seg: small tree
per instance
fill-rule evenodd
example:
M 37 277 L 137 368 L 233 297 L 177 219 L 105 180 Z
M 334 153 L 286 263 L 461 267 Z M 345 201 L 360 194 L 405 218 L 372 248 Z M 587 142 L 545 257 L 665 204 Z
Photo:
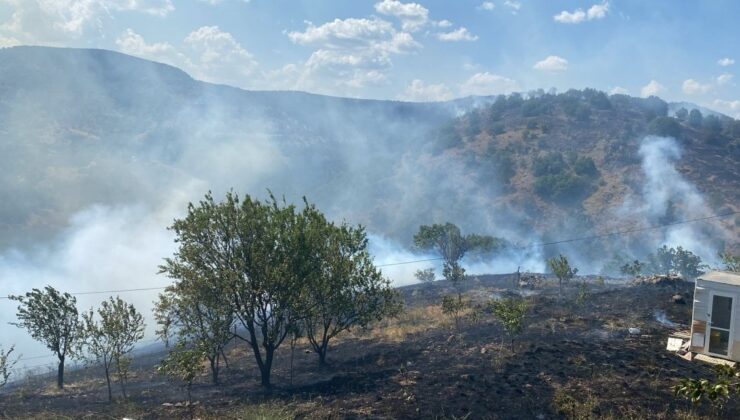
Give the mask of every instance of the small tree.
M 62 293 L 50 286 L 46 286 L 44 290 L 34 289 L 23 296 L 11 296 L 10 298 L 19 302 L 17 317 L 19 322 L 11 324 L 27 330 L 34 339 L 41 342 L 58 357 L 57 386 L 61 389 L 64 385 L 64 369 L 65 361 L 68 356 L 74 356 L 74 351 L 80 336 L 80 321 L 75 298 L 68 293 Z
M 442 302 L 442 311 L 445 315 L 453 317 L 455 324 L 456 329 L 459 330 L 461 327 L 461 314 L 465 309 L 467 305 L 466 301 L 462 300 L 460 296 L 444 295 Z
M 562 295 L 562 289 L 563 283 L 567 283 L 574 278 L 579 269 L 571 267 L 566 257 L 561 254 L 557 257 L 554 257 L 547 260 L 548 266 L 553 274 L 558 278 L 559 284 L 559 294 Z
M 740 272 L 740 255 L 734 255 L 729 252 L 720 252 L 719 255 L 724 265 L 725 270 L 733 272 Z
M 387 316 L 396 314 L 400 309 L 400 299 L 390 283 L 374 265 L 371 257 L 367 250 L 368 242 L 364 228 L 345 225 L 336 226 L 326 221 L 321 213 L 310 215 L 313 246 L 317 247 L 319 266 L 312 269 L 313 273 L 307 276 L 310 286 L 306 288 L 301 312 L 305 313 L 304 323 L 306 335 L 313 349 L 318 354 L 320 366 L 326 365 L 326 357 L 329 341 L 340 333 L 356 326 L 364 327 L 373 321 L 378 321 Z
M 527 301 L 521 298 L 507 298 L 497 301 L 495 300 L 490 302 L 489 306 L 494 315 L 501 323 L 510 339 L 512 352 L 513 351 L 514 341 L 515 337 L 522 333 L 524 328 L 526 315 L 529 308 Z
M 676 251 L 674 248 L 670 248 L 666 245 L 664 245 L 657 249 L 655 253 L 651 253 L 648 257 L 651 271 L 657 274 L 664 274 L 667 276 L 673 272 L 674 268 L 674 263 Z
M 110 375 L 112 366 L 115 368 L 123 397 L 126 398 L 126 385 L 130 360 L 130 354 L 135 344 L 143 338 L 145 325 L 142 316 L 133 305 L 127 303 L 118 297 L 112 297 L 107 301 L 103 301 L 97 312 L 100 321 L 95 321 L 93 309 L 82 315 L 84 330 L 84 341 L 82 345 L 86 351 L 88 359 L 102 364 L 105 373 L 108 390 L 109 403 L 112 401 L 112 391 Z
M 632 261 L 634 262 L 624 264 L 620 267 L 620 271 L 622 274 L 634 277 L 641 275 L 644 269 L 644 264 L 637 260 Z
M 196 378 L 203 373 L 204 367 L 203 362 L 205 358 L 205 354 L 203 350 L 197 347 L 187 347 L 184 342 L 180 341 L 175 346 L 172 351 L 169 352 L 167 356 L 157 368 L 159 372 L 166 375 L 175 380 L 182 382 L 187 394 L 188 407 L 191 407 L 191 418 L 192 416 L 192 386 Z
M 11 358 L 11 355 L 14 351 L 14 346 L 11 346 L 6 352 L 0 345 L 0 388 L 6 385 L 11 375 L 11 371 L 17 362 L 19 358 Z
M 435 272 L 434 268 L 428 268 L 424 269 L 418 269 L 415 273 L 415 277 L 422 283 L 430 283 L 434 281 L 435 279 Z
M 694 279 L 703 273 L 703 271 L 707 266 L 703 264 L 701 258 L 690 251 L 683 249 L 680 245 L 675 249 L 673 265 L 675 271 L 685 279 Z

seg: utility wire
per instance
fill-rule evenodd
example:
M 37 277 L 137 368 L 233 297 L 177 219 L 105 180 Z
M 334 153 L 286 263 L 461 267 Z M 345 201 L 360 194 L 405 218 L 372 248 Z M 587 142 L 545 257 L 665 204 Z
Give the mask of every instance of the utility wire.
M 584 241 L 610 237 L 626 235 L 634 233 L 665 228 L 667 227 L 692 223 L 722 218 L 738 214 L 740 214 L 740 210 L 728 213 L 678 221 L 659 225 L 615 231 L 606 233 L 548 242 L 533 243 L 522 246 L 510 246 L 502 248 L 520 250 L 529 248 L 549 246 L 580 241 Z M 124 289 L 100 291 L 90 291 L 70 293 L 72 295 L 87 295 L 117 293 L 141 291 L 162 290 L 169 286 L 129 289 Z M 385 267 L 402 265 L 442 260 L 442 257 L 429 258 L 389 263 L 376 265 L 376 267 Z M 0 296 L 0 300 L 11 298 L 8 296 Z

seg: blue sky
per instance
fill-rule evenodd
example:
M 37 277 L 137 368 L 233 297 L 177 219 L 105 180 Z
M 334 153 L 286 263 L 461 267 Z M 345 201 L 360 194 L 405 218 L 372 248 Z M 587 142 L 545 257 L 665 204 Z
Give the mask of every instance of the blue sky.
M 740 118 L 740 88 L 734 75 L 740 65 L 739 2 L 731 1 L 614 0 L 610 1 L 444 0 L 425 1 L 371 0 L 0 0 L 0 47 L 22 44 L 105 48 L 175 65 L 199 79 L 251 89 L 294 89 L 333 95 L 383 99 L 440 100 L 473 94 L 485 95 L 554 87 L 559 90 L 588 87 L 640 96 L 656 94 L 669 100 L 689 100 Z

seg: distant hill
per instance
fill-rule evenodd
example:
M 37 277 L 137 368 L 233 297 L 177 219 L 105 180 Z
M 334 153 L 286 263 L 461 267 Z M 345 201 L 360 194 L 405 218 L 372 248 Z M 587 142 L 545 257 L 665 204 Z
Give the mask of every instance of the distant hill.
M 726 117 L 705 117 L 699 125 L 667 116 L 669 104 L 657 98 L 640 99 L 588 90 L 549 95 L 470 98 L 438 103 L 413 103 L 337 98 L 297 92 L 250 91 L 196 81 L 177 68 L 103 50 L 18 47 L 0 50 L 0 221 L 0 247 L 23 247 L 55 237 L 76 213 L 93 205 L 116 206 L 144 205 L 153 209 L 168 209 L 176 196 L 197 199 L 210 189 L 217 194 L 231 189 L 263 196 L 267 188 L 296 202 L 304 195 L 333 217 L 367 225 L 369 230 L 407 245 L 418 224 L 451 220 L 465 229 L 491 233 L 521 244 L 638 224 L 675 220 L 700 212 L 671 191 L 662 216 L 624 209 L 625 200 L 639 201 L 646 181 L 639 149 L 644 136 L 653 133 L 675 137 L 684 155 L 675 162 L 678 173 L 697 189 L 711 212 L 740 210 L 740 123 Z M 707 230 L 715 248 L 736 241 L 740 218 L 723 219 L 725 234 Z M 586 260 L 608 245 L 580 249 Z

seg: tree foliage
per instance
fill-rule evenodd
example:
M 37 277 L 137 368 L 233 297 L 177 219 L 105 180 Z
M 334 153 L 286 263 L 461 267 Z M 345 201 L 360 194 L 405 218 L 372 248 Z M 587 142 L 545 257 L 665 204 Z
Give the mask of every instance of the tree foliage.
M 415 245 L 421 249 L 435 251 L 443 258 L 443 276 L 457 286 L 464 278 L 464 270 L 459 263 L 468 251 L 478 250 L 484 252 L 492 252 L 501 241 L 490 236 L 473 234 L 463 235 L 457 226 L 449 222 L 445 224 L 422 225 L 413 238 Z
M 720 252 L 719 255 L 722 261 L 725 270 L 733 272 L 740 272 L 740 255 L 734 255 L 729 252 Z
M 182 382 L 186 390 L 189 406 L 192 406 L 192 399 L 191 390 L 194 382 L 200 374 L 202 374 L 204 369 L 203 362 L 205 358 L 205 352 L 199 347 L 187 347 L 184 342 L 178 342 L 163 361 L 158 365 L 157 369 L 159 373 L 164 374 L 175 380 Z
M 695 405 L 699 404 L 703 401 L 708 401 L 714 405 L 721 406 L 733 395 L 740 395 L 740 371 L 737 366 L 729 366 L 720 364 L 714 367 L 716 376 L 716 380 L 713 382 L 707 379 L 702 379 L 684 378 L 676 385 L 673 388 L 675 395 L 688 399 Z
M 563 284 L 568 282 L 575 277 L 579 269 L 571 267 L 567 258 L 561 254 L 557 257 L 553 257 L 547 260 L 547 264 L 552 273 L 558 278 L 559 284 L 559 293 L 562 294 L 562 288 Z
M 318 354 L 320 365 L 325 365 L 329 341 L 340 333 L 356 326 L 363 327 L 386 316 L 395 315 L 400 309 L 400 299 L 390 283 L 374 265 L 367 249 L 368 242 L 364 228 L 351 226 L 344 224 L 337 226 L 326 221 L 322 215 L 316 211 L 311 211 L 310 241 L 317 251 L 317 269 L 309 276 L 310 284 L 303 295 L 302 305 L 306 335 L 314 351 Z
M 6 352 L 0 345 L 0 388 L 6 385 L 12 373 L 12 370 L 19 358 L 14 358 L 11 356 L 14 351 L 14 346 L 11 346 Z
M 418 280 L 423 283 L 429 283 L 434 281 L 435 279 L 435 272 L 434 268 L 427 268 L 425 269 L 418 269 L 414 274 L 417 279 Z
M 686 279 L 693 279 L 700 275 L 707 266 L 703 264 L 701 258 L 680 246 L 675 248 L 664 245 L 648 256 L 648 270 L 653 273 L 666 275 L 675 274 L 679 275 Z
M 11 324 L 27 330 L 34 339 L 42 343 L 58 357 L 57 386 L 62 389 L 64 385 L 64 366 L 67 356 L 74 356 L 75 349 L 80 338 L 80 320 L 75 298 L 68 293 L 62 293 L 48 285 L 42 290 L 36 288 L 22 296 L 10 296 L 11 299 L 19 302 L 18 310 L 16 315 L 19 322 Z
M 523 330 L 525 326 L 525 320 L 529 305 L 527 301 L 521 298 L 512 297 L 499 300 L 494 300 L 489 303 L 489 307 L 494 315 L 502 325 L 511 341 L 512 349 L 514 340 Z
M 631 262 L 626 263 L 620 267 L 620 271 L 622 274 L 634 277 L 642 274 L 645 268 L 644 264 L 636 259 Z
M 108 301 L 103 301 L 97 313 L 99 320 L 95 320 L 95 312 L 91 309 L 87 312 L 82 314 L 82 339 L 80 344 L 87 359 L 101 364 L 104 369 L 108 391 L 109 401 L 112 401 L 111 374 L 111 369 L 114 368 L 124 398 L 126 398 L 126 386 L 130 356 L 135 344 L 143 338 L 145 326 L 143 317 L 132 304 L 127 303 L 118 297 L 110 297 Z

